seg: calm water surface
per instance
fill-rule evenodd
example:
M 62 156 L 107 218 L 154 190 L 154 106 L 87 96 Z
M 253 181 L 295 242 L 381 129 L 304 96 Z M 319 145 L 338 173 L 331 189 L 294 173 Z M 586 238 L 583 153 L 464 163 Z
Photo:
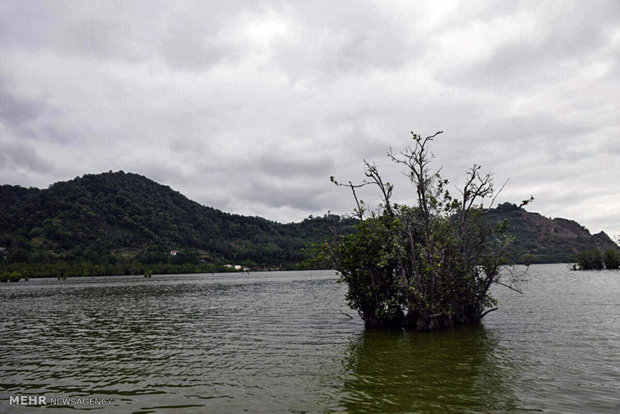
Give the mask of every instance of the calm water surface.
M 570 272 L 567 265 L 533 265 L 521 286 L 523 295 L 499 288 L 500 310 L 488 315 L 483 325 L 430 333 L 382 331 L 365 332 L 361 320 L 345 306 L 344 289 L 333 272 L 284 272 L 241 274 L 156 276 L 150 281 L 139 277 L 86 278 L 63 281 L 46 279 L 0 286 L 0 412 L 75 412 L 74 407 L 10 407 L 10 395 L 44 395 L 50 398 L 91 397 L 112 399 L 111 406 L 89 408 L 95 412 L 141 413 L 316 412 L 479 412 L 620 413 L 620 271 Z

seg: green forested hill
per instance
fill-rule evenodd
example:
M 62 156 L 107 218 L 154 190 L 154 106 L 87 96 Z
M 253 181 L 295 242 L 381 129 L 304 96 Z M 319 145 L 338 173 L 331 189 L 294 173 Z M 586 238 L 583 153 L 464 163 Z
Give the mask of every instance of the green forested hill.
M 70 181 L 56 183 L 46 190 L 30 189 L 7 185 L 0 187 L 0 246 L 6 247 L 6 261 L 21 262 L 87 261 L 98 264 L 106 264 L 128 255 L 144 263 L 178 261 L 202 262 L 218 264 L 232 263 L 250 266 L 264 266 L 271 267 L 292 265 L 305 259 L 301 249 L 309 242 L 319 241 L 329 237 L 328 222 L 340 232 L 351 232 L 354 221 L 332 216 L 306 220 L 302 222 L 286 225 L 260 218 L 230 214 L 198 204 L 175 191 L 137 174 L 118 172 L 84 176 Z M 179 257 L 170 257 L 170 250 L 179 250 Z
M 509 203 L 505 203 L 488 212 L 490 219 L 497 221 L 508 219 L 509 227 L 509 233 L 515 238 L 509 249 L 509 255 L 516 261 L 520 263 L 556 263 L 575 262 L 577 258 L 577 252 L 594 249 L 606 250 L 612 248 L 618 249 L 618 245 L 612 241 L 606 233 L 602 232 L 593 235 L 584 227 L 574 221 L 561 218 L 548 218 L 534 212 L 529 212 Z
M 310 243 L 321 241 L 331 236 L 330 227 L 341 234 L 353 231 L 355 220 L 332 215 L 307 219 L 299 223 L 283 224 L 261 218 L 236 215 L 200 205 L 168 187 L 136 174 L 120 172 L 78 177 L 70 181 L 57 183 L 44 190 L 5 185 L 0 187 L 0 260 L 6 270 L 25 269 L 36 275 L 63 272 L 78 273 L 143 272 L 146 266 L 155 266 L 156 271 L 188 271 L 214 269 L 225 264 L 237 264 L 254 268 L 293 267 L 306 258 L 302 249 Z M 510 253 L 517 261 L 546 262 L 573 262 L 577 251 L 598 247 L 605 249 L 615 245 L 603 232 L 593 236 L 576 222 L 563 219 L 550 219 L 505 203 L 489 213 L 493 220 L 509 219 L 511 233 L 516 237 Z M 170 250 L 178 250 L 174 257 Z

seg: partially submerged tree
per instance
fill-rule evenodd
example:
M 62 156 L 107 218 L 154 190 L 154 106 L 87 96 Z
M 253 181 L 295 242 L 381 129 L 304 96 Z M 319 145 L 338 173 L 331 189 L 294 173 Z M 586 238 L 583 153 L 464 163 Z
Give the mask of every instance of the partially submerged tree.
M 604 252 L 597 248 L 588 250 L 580 251 L 577 256 L 578 257 L 579 269 L 586 270 L 618 269 L 620 266 L 620 250 L 613 248 L 609 249 Z
M 609 249 L 604 252 L 604 259 L 605 267 L 608 269 L 618 269 L 620 266 L 620 251 L 617 249 L 611 248 L 613 249 Z
M 604 269 L 604 260 L 602 252 L 597 248 L 592 249 L 579 252 L 578 255 L 579 268 L 583 270 L 593 270 L 591 269 L 599 270 Z
M 357 310 L 368 328 L 401 327 L 424 330 L 478 322 L 488 313 L 495 310 L 496 301 L 488 292 L 493 284 L 500 284 L 516 290 L 512 285 L 514 281 L 502 282 L 500 271 L 508 262 L 504 254 L 510 241 L 506 234 L 507 223 L 494 224 L 485 218 L 485 201 L 493 202 L 498 193 L 494 190 L 492 174 L 482 174 L 479 165 L 475 165 L 467 172 L 465 184 L 458 197 L 452 197 L 447 188 L 449 182 L 440 176 L 439 171 L 431 172 L 429 145 L 442 131 L 425 138 L 412 133 L 413 145 L 400 153 L 387 153 L 391 160 L 403 166 L 415 190 L 416 202 L 414 206 L 398 205 L 391 201 L 393 185 L 383 180 L 376 166 L 365 161 L 366 179 L 360 184 L 340 183 L 331 177 L 333 183 L 350 188 L 356 204 L 355 213 L 359 220 L 356 232 L 324 244 L 320 256 L 341 274 L 342 280 L 348 284 L 347 299 L 351 307 Z M 377 210 L 368 212 L 364 201 L 359 198 L 357 190 L 366 185 L 377 186 L 382 202 Z M 522 206 L 532 200 L 523 201 Z

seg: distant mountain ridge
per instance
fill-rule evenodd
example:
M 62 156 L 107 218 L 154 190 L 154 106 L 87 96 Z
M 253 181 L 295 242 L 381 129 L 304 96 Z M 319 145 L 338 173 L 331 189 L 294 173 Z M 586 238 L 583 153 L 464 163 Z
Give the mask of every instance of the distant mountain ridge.
M 114 255 L 129 254 L 144 262 L 164 260 L 171 250 L 191 250 L 193 259 L 217 264 L 238 263 L 248 266 L 291 267 L 305 259 L 302 249 L 309 244 L 332 237 L 332 231 L 343 235 L 352 231 L 356 220 L 332 215 L 307 219 L 298 223 L 282 224 L 262 218 L 231 214 L 194 202 L 176 191 L 140 175 L 121 171 L 86 175 L 64 182 L 58 182 L 44 190 L 7 185 L 0 186 L 0 242 L 5 262 L 43 263 L 64 260 L 86 260 L 94 263 L 114 260 Z M 488 212 L 493 220 L 510 219 L 510 231 L 516 238 L 509 252 L 518 262 L 574 262 L 578 251 L 593 248 L 607 249 L 618 246 L 603 232 L 594 235 L 576 222 L 565 219 L 550 219 L 506 203 Z
M 306 258 L 300 250 L 309 242 L 319 241 L 329 236 L 328 223 L 341 232 L 351 231 L 355 221 L 334 216 L 305 220 L 300 223 L 282 224 L 258 217 L 249 217 L 226 213 L 190 200 L 178 192 L 140 175 L 122 172 L 91 174 L 68 181 L 55 183 L 46 190 L 5 185 L 0 187 L 0 246 L 14 247 L 18 244 L 30 252 L 47 256 L 36 260 L 60 259 L 76 257 L 93 258 L 115 251 L 144 251 L 161 252 L 185 249 L 195 249 L 202 258 L 216 263 L 235 262 L 257 265 L 279 265 L 296 263 Z
M 576 254 L 580 251 L 598 248 L 602 250 L 619 247 L 606 233 L 602 231 L 593 235 L 585 227 L 574 221 L 562 218 L 548 218 L 534 212 L 529 212 L 510 203 L 504 203 L 489 212 L 489 216 L 493 219 L 498 220 L 509 219 L 509 232 L 514 238 L 514 242 L 509 248 L 509 253 L 513 259 L 519 262 L 545 263 L 564 262 L 576 262 Z

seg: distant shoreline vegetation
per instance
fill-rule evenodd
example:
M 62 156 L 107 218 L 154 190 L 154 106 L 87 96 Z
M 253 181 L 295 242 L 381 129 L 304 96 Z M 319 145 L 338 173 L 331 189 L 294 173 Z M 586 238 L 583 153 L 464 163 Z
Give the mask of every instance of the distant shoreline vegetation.
M 288 263 L 280 265 L 256 265 L 236 264 L 233 260 L 230 264 L 226 263 L 204 263 L 199 252 L 180 250 L 173 256 L 166 252 L 155 252 L 151 250 L 134 252 L 128 251 L 102 252 L 98 255 L 98 259 L 95 263 L 78 257 L 67 260 L 60 259 L 52 262 L 32 262 L 7 260 L 6 254 L 0 258 L 0 274 L 0 283 L 11 282 L 16 282 L 23 279 L 49 277 L 54 278 L 127 275 L 143 275 L 148 272 L 158 275 L 173 274 L 243 272 L 250 271 L 263 271 L 296 270 L 302 269 L 313 270 L 325 269 L 324 266 L 311 265 L 307 262 L 299 263 Z M 577 254 L 577 263 L 573 264 L 573 270 L 591 270 L 614 269 L 620 268 L 620 250 L 614 249 L 591 249 L 582 251 Z M 542 264 L 526 256 L 522 264 Z
M 0 267 L 0 283 L 9 282 L 16 282 L 22 279 L 49 277 L 63 279 L 71 277 L 165 274 L 214 273 L 279 270 L 293 270 L 298 268 L 294 265 L 286 265 L 274 266 L 253 264 L 251 268 L 246 265 L 238 264 L 234 261 L 230 263 L 215 263 L 205 262 L 204 255 L 198 251 L 191 249 L 174 250 L 170 252 L 147 250 L 140 251 L 125 250 L 92 254 L 95 262 L 79 257 L 60 259 L 52 261 L 35 262 L 23 260 L 13 257 L 0 257 L 0 262 L 4 262 Z
M 59 262 L 42 264 L 24 263 L 5 265 L 0 269 L 0 283 L 17 282 L 23 279 L 38 278 L 52 278 L 65 279 L 69 277 L 115 276 L 132 275 L 155 275 L 178 274 L 209 273 L 228 273 L 256 271 L 294 270 L 298 267 L 259 267 L 250 269 L 239 265 L 220 265 L 205 263 L 196 264 L 192 263 L 177 264 L 161 263 L 148 265 L 138 262 L 128 262 L 117 264 L 98 265 L 87 262 Z
M 620 250 L 611 248 L 604 251 L 597 249 L 592 249 L 579 252 L 578 257 L 578 264 L 573 266 L 573 270 L 592 270 L 615 269 L 620 268 Z

